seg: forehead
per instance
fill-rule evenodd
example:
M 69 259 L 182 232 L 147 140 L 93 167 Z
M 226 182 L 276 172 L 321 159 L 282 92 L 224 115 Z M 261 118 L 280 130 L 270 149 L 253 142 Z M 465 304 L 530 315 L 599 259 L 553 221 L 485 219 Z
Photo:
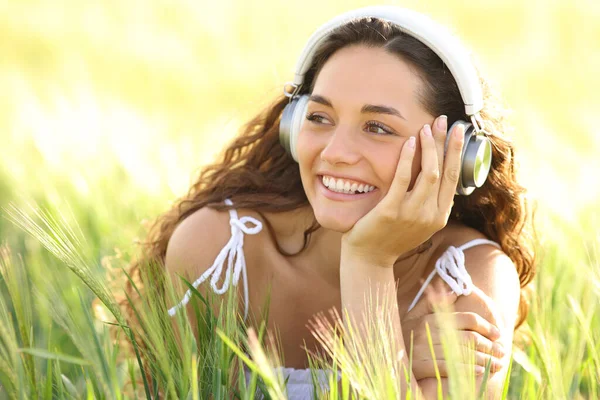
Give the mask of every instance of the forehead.
M 356 103 L 384 104 L 399 107 L 410 115 L 410 110 L 421 109 L 417 96 L 421 87 L 421 80 L 413 71 L 411 66 L 399 57 L 389 53 L 382 48 L 375 48 L 362 45 L 353 45 L 341 49 L 334 53 L 326 62 L 317 76 L 313 90 L 314 94 L 322 95 L 332 100 L 334 106 Z

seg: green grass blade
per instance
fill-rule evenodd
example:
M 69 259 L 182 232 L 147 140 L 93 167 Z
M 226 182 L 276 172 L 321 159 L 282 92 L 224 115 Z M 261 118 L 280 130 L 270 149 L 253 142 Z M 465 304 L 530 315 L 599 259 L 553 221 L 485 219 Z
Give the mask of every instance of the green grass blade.
M 80 358 L 63 354 L 48 351 L 48 350 L 36 348 L 19 348 L 18 351 L 24 353 L 29 354 L 33 356 L 40 357 L 45 359 L 54 360 L 65 362 L 78 365 L 91 365 L 90 361 Z

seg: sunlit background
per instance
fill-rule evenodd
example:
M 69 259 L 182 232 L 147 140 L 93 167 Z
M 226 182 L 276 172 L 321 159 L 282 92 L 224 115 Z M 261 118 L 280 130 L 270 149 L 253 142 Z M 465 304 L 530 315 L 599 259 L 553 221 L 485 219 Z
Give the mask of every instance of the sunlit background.
M 309 34 L 328 18 L 351 8 L 372 4 L 364 1 L 303 1 L 301 7 L 285 1 L 74 1 L 34 1 L 14 0 L 0 3 L 0 112 L 1 166 L 4 173 L 3 192 L 11 192 L 11 196 L 55 192 L 54 201 L 61 201 L 63 189 L 73 190 L 82 201 L 96 201 L 105 196 L 115 197 L 126 207 L 141 197 L 153 205 L 145 210 L 164 208 L 165 202 L 185 192 L 195 169 L 215 155 L 239 127 L 282 89 L 282 84 L 291 78 L 295 60 Z M 478 1 L 474 2 L 416 1 L 390 2 L 420 10 L 454 29 L 473 51 L 484 73 L 494 82 L 513 111 L 514 131 L 510 133 L 519 146 L 523 180 L 544 208 L 569 220 L 576 220 L 579 210 L 593 208 L 600 200 L 599 183 L 600 123 L 596 122 L 600 108 L 600 23 L 600 1 Z
M 281 92 L 284 82 L 291 80 L 296 59 L 311 32 L 335 14 L 374 2 L 349 1 L 161 0 L 93 1 L 71 0 L 0 0 L 0 207 L 13 203 L 19 206 L 32 202 L 69 211 L 100 256 L 130 251 L 136 238 L 143 237 L 145 223 L 164 211 L 177 196 L 184 194 L 200 166 L 210 161 L 236 133 L 240 126 Z M 576 252 L 577 260 L 589 259 L 600 244 L 600 182 L 600 1 L 489 0 L 465 1 L 432 0 L 384 2 L 420 10 L 454 30 L 473 51 L 482 72 L 494 83 L 512 112 L 513 132 L 507 132 L 517 144 L 521 179 L 538 205 L 538 232 L 543 250 L 548 243 L 567 252 L 555 258 L 569 260 L 568 246 L 573 243 L 583 244 Z M 39 248 L 5 220 L 0 222 L 0 241 L 5 241 L 28 261 Z

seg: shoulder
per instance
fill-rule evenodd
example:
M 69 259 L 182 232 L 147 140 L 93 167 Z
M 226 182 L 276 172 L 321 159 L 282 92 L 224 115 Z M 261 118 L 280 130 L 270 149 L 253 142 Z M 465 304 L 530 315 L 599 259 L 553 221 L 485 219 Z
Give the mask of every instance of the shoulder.
M 206 207 L 194 212 L 178 224 L 170 238 L 167 247 L 165 258 L 165 266 L 168 272 L 173 274 L 177 273 L 187 278 L 191 278 L 209 268 L 214 258 L 229 239 L 230 231 L 227 213 L 223 213 Z
M 170 238 L 167 247 L 165 258 L 165 269 L 171 274 L 173 279 L 178 275 L 194 280 L 212 266 L 221 251 L 229 241 L 232 235 L 230 221 L 230 215 L 228 211 L 220 211 L 205 207 L 194 212 L 178 224 Z M 247 266 L 258 264 L 253 262 L 260 252 L 251 250 L 257 246 L 244 244 L 243 248 Z M 249 216 L 259 219 L 257 213 L 243 209 L 237 211 L 238 217 Z M 258 239 L 251 239 L 251 235 L 244 235 L 244 242 L 251 242 Z
M 473 284 L 495 303 L 498 315 L 504 320 L 498 322 L 512 330 L 517 317 L 518 307 L 520 299 L 520 280 L 513 261 L 499 248 L 490 244 L 479 244 L 463 251 L 465 268 L 471 277 Z M 445 236 L 443 245 L 446 249 L 451 246 L 458 247 L 476 239 L 489 239 L 479 231 L 461 224 L 453 224 L 448 226 L 449 230 Z M 481 303 L 479 296 L 460 296 L 455 306 L 466 308 L 474 308 L 481 312 L 485 318 L 495 318 L 485 311 L 486 305 Z

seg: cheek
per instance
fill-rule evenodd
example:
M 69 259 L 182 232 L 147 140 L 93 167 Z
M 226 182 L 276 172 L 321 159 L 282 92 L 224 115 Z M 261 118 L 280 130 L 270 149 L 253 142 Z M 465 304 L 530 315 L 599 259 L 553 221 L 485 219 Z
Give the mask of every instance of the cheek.
M 299 164 L 307 159 L 312 157 L 315 150 L 314 140 L 311 137 L 311 132 L 304 129 L 302 129 L 298 136 L 296 146 L 296 150 Z
M 308 192 L 306 188 L 310 188 L 309 181 L 312 175 L 312 171 L 315 161 L 315 156 L 318 156 L 317 150 L 315 145 L 308 135 L 301 132 L 299 136 L 296 148 L 301 179 L 306 192 Z

